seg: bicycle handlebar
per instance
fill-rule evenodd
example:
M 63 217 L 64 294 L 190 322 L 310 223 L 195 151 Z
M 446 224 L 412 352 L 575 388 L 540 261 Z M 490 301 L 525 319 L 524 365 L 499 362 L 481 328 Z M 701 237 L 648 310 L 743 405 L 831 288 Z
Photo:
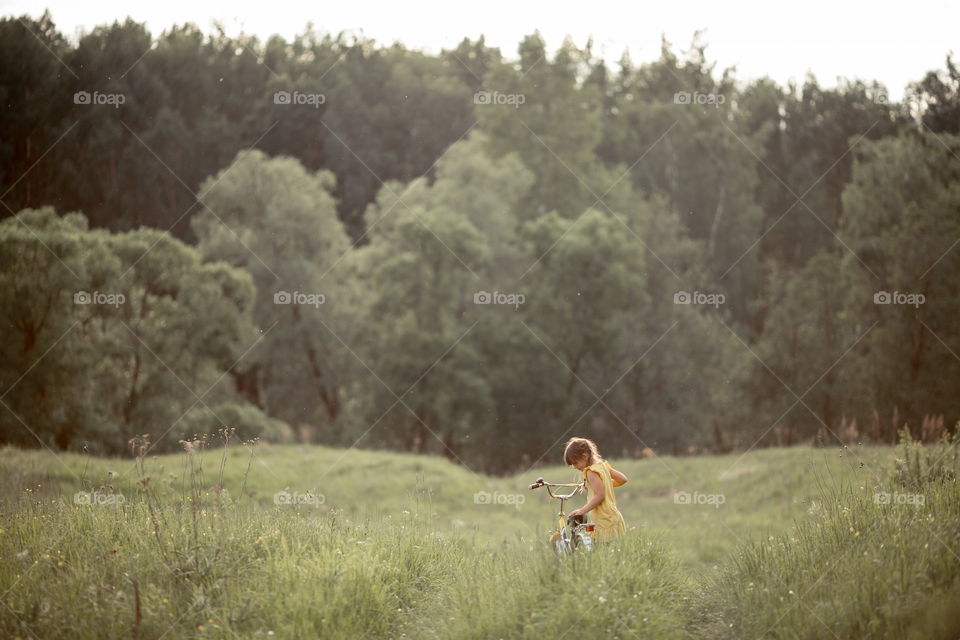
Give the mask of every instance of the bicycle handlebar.
M 584 483 L 551 483 L 544 481 L 543 477 L 540 477 L 533 483 L 529 485 L 530 490 L 535 489 L 543 486 L 547 487 L 547 490 L 551 498 L 569 499 L 575 495 L 584 488 Z M 553 494 L 555 493 L 551 490 L 558 487 L 571 487 L 575 490 L 566 495 Z

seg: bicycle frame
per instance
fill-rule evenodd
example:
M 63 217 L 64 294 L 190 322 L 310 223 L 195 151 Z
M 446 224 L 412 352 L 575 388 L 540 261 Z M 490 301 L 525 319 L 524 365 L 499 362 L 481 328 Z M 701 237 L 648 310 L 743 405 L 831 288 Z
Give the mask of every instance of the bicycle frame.
M 590 552 L 594 546 L 590 535 L 594 530 L 595 525 L 584 521 L 582 516 L 567 516 L 564 511 L 564 502 L 585 491 L 585 483 L 547 483 L 542 477 L 529 486 L 530 490 L 545 486 L 550 497 L 560 501 L 556 530 L 550 533 L 550 543 L 559 554 L 568 553 L 580 547 Z M 573 488 L 568 494 L 554 493 L 555 488 Z

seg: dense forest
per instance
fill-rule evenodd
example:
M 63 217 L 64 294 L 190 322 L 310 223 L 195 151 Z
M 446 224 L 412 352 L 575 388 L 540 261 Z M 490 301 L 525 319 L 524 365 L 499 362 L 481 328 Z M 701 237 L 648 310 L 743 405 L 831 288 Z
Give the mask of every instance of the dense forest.
M 960 74 L 945 51 L 945 69 L 921 70 L 899 103 L 879 83 L 848 79 L 829 89 L 809 75 L 802 84 L 738 80 L 734 69 L 717 70 L 699 33 L 685 50 L 666 41 L 654 62 L 609 61 L 570 41 L 552 52 L 535 32 L 507 54 L 470 38 L 436 55 L 308 27 L 292 41 L 203 32 L 189 23 L 155 35 L 133 20 L 101 26 L 71 42 L 48 15 L 0 20 L 0 327 L 0 443 L 119 454 L 133 435 L 149 433 L 156 451 L 176 450 L 180 439 L 229 426 L 243 437 L 441 453 L 475 468 L 499 473 L 557 457 L 557 443 L 575 433 L 599 439 L 608 455 L 731 450 L 777 444 L 893 441 L 904 424 L 919 438 L 933 438 L 960 419 Z

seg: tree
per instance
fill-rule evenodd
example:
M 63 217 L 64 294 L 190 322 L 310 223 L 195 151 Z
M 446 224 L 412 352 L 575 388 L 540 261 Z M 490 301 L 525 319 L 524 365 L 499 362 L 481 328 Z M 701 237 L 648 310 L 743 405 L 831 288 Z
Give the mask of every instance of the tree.
M 289 157 L 270 158 L 260 151 L 241 152 L 232 164 L 204 182 L 199 197 L 205 209 L 191 221 L 205 260 L 222 260 L 251 273 L 257 290 L 253 319 L 264 336 L 263 342 L 234 373 L 237 389 L 268 414 L 295 425 L 303 424 L 327 430 L 335 423 L 342 409 L 342 378 L 351 365 L 351 357 L 340 349 L 338 335 L 353 335 L 356 315 L 337 267 L 350 245 L 336 213 L 336 203 L 330 193 L 334 179 L 329 172 L 308 173 L 298 161 Z
M 482 433 L 489 423 L 490 399 L 482 358 L 474 343 L 467 338 L 472 326 L 466 322 L 477 284 L 472 268 L 482 269 L 489 262 L 489 249 L 472 223 L 454 210 L 445 207 L 429 208 L 416 204 L 395 213 L 395 223 L 373 231 L 370 245 L 361 249 L 356 258 L 364 272 L 369 272 L 371 293 L 363 312 L 369 320 L 365 341 L 359 347 L 376 380 L 365 385 L 363 420 L 371 429 L 384 422 L 373 436 L 394 446 L 420 452 L 434 450 L 459 459 L 462 443 L 472 433 Z
M 230 390 L 217 383 L 256 339 L 247 319 L 253 291 L 249 275 L 220 263 L 202 264 L 198 252 L 161 231 L 147 230 L 118 234 L 88 230 L 86 218 L 79 212 L 58 218 L 51 208 L 22 211 L 18 216 L 0 222 L 0 243 L 4 274 L 0 282 L 0 307 L 11 337 L 3 344 L 1 376 L 8 410 L 0 417 L 4 442 L 76 449 L 86 442 L 94 450 L 115 453 L 124 450 L 129 437 L 150 432 L 163 449 L 175 447 L 178 438 L 187 435 L 183 419 L 189 410 L 235 399 Z
M 20 19 L 6 18 L 0 21 L 0 102 L 4 107 L 4 116 L 0 123 L 0 180 L 5 208 L 0 209 L 0 218 L 5 218 L 18 209 L 55 202 L 44 186 L 58 177 L 54 163 L 40 162 L 64 131 L 64 121 L 73 101 L 64 89 L 72 79 L 71 72 L 56 59 L 67 55 L 69 45 L 56 28 L 49 11 L 37 20 L 24 16 Z
M 534 176 L 534 183 L 521 208 L 526 220 L 553 210 L 565 217 L 573 217 L 596 202 L 589 189 L 596 190 L 595 173 L 600 167 L 594 152 L 602 134 L 600 117 L 601 97 L 593 86 L 584 87 L 580 75 L 585 55 L 567 40 L 550 60 L 538 33 L 526 37 L 519 47 L 520 67 L 504 62 L 492 68 L 483 78 L 488 98 L 478 98 L 475 109 L 480 126 L 488 134 L 490 150 L 497 157 L 515 151 Z
M 702 250 L 697 254 L 711 282 L 701 281 L 701 286 L 725 290 L 736 319 L 742 322 L 749 320 L 748 301 L 754 297 L 759 280 L 757 254 L 750 249 L 760 234 L 762 212 L 754 196 L 762 169 L 751 151 L 760 147 L 767 131 L 747 131 L 737 104 L 739 97 L 731 71 L 726 69 L 720 78 L 714 78 L 714 66 L 709 63 L 698 35 L 682 60 L 664 40 L 659 60 L 636 68 L 628 64 L 609 87 L 610 103 L 603 139 L 597 153 L 608 163 L 618 163 L 643 197 L 663 197 L 672 213 L 681 219 L 691 238 L 702 242 Z
M 960 176 L 960 138 L 954 135 L 904 134 L 868 144 L 859 150 L 852 181 L 843 194 L 844 216 L 842 235 L 854 251 L 862 256 L 863 263 L 855 261 L 849 264 L 864 273 L 870 287 L 860 295 L 858 310 L 865 320 L 876 321 L 878 326 L 866 339 L 862 373 L 870 379 L 872 407 L 862 407 L 861 411 L 876 410 L 882 415 L 891 415 L 895 409 L 910 423 L 917 426 L 924 415 L 945 415 L 952 425 L 960 415 L 953 387 L 960 370 L 960 337 L 954 320 L 960 310 L 960 293 L 955 275 L 960 269 L 960 256 L 956 249 L 960 235 L 960 191 L 957 187 Z M 892 299 L 897 294 L 923 296 L 923 303 L 910 304 L 908 299 Z M 890 294 L 889 304 L 875 304 L 874 295 L 883 292 Z M 894 432 L 883 435 L 895 439 Z
M 767 437 L 765 441 L 786 444 L 809 440 L 820 433 L 835 442 L 841 419 L 856 419 L 858 356 L 864 350 L 860 340 L 870 329 L 870 323 L 855 310 L 869 283 L 838 250 L 820 252 L 797 273 L 773 273 L 769 285 L 768 312 L 763 333 L 754 348 L 758 358 L 753 364 L 750 386 L 753 391 L 755 415 L 759 416 L 757 438 L 776 434 L 777 438 Z
M 908 88 L 905 103 L 916 110 L 924 127 L 935 133 L 943 133 L 960 134 L 960 71 L 949 54 L 946 59 L 946 71 L 939 70 L 928 71 L 922 80 L 911 84 Z

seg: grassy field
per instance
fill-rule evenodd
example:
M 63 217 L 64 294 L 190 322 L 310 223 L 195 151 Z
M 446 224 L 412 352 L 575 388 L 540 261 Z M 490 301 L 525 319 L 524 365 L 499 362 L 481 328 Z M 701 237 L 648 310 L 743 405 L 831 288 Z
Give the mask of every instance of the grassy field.
M 0 450 L 0 637 L 265 638 L 558 638 L 600 634 L 608 638 L 960 638 L 960 495 L 957 444 L 931 446 L 766 449 L 731 455 L 611 461 L 631 479 L 617 494 L 630 530 L 623 542 L 559 562 L 545 544 L 555 508 L 544 493 L 525 489 L 539 474 L 554 482 L 573 480 L 573 471 L 555 465 L 514 477 L 490 478 L 435 457 L 305 446 L 213 446 L 189 453 L 122 460 L 9 449 Z

